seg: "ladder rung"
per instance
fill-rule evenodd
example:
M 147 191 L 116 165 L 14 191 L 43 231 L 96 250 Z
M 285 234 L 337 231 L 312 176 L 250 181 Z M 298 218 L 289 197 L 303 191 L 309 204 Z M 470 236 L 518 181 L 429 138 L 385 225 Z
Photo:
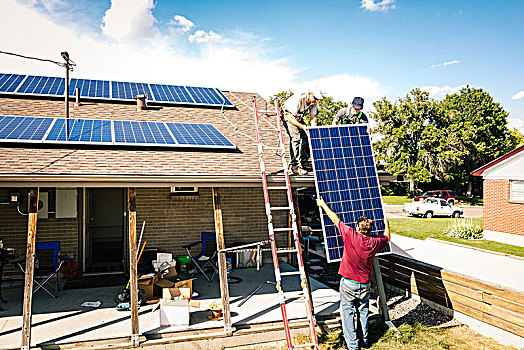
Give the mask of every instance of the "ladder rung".
M 307 347 L 311 347 L 318 348 L 318 345 L 313 343 L 305 343 L 307 344 L 303 344 L 293 345 L 293 349 L 303 348 Z
M 267 189 L 270 190 L 286 190 L 289 189 L 285 186 L 273 186 L 269 187 L 268 185 Z
M 294 248 L 280 248 L 278 249 L 277 250 L 277 254 L 291 253 L 295 253 L 298 251 Z
M 272 113 L 276 114 L 276 111 L 272 110 L 274 111 L 268 110 L 259 110 L 256 112 L 261 113 Z
M 276 232 L 284 232 L 291 231 L 294 229 L 292 228 L 274 228 L 273 230 Z
M 281 165 L 281 167 L 271 167 L 267 166 L 267 167 L 264 168 L 267 169 L 271 169 L 284 171 L 284 169 Z
M 266 146 L 262 148 L 265 150 L 281 150 L 281 148 L 279 147 L 270 147 Z
M 281 276 L 286 276 L 299 275 L 302 273 L 299 271 L 294 271 L 290 272 L 283 272 L 282 271 Z
M 266 128 L 261 128 L 258 130 L 263 131 L 274 131 L 278 132 L 279 131 L 278 129 Z
M 270 207 L 270 210 L 291 210 L 291 207 Z
M 284 299 L 299 299 L 304 298 L 305 300 L 305 297 L 303 293 L 304 292 L 299 292 L 301 293 L 298 293 L 290 295 L 284 295 Z M 290 293 L 288 292 L 288 294 L 292 294 Z

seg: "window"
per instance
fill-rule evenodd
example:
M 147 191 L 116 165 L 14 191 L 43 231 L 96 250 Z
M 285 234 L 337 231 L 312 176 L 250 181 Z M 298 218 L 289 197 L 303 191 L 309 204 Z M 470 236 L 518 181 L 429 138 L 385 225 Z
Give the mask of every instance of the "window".
M 171 196 L 197 196 L 198 194 L 198 187 L 171 187 Z
M 514 180 L 515 181 L 510 181 L 510 201 L 515 201 L 524 202 L 524 181 Z

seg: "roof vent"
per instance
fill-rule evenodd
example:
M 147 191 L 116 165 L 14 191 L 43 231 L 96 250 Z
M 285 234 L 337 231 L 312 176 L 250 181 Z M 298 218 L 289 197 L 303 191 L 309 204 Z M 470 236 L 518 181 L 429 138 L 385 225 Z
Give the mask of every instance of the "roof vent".
M 135 98 L 137 101 L 137 111 L 145 110 L 147 107 L 147 100 L 148 94 L 146 93 L 147 94 L 138 95 L 137 94 Z

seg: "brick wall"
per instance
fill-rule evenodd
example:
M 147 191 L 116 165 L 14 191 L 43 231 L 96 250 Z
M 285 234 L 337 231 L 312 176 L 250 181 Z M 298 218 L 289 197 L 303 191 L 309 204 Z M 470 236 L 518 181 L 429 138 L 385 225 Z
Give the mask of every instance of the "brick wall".
M 484 229 L 486 230 L 513 234 L 524 235 L 524 204 L 514 203 L 509 203 L 510 193 L 510 184 L 509 180 L 494 180 L 484 179 Z
M 200 188 L 198 196 L 170 196 L 170 188 L 137 188 L 137 236 L 145 219 L 146 223 L 143 239 L 147 241 L 147 247 L 160 249 L 181 256 L 186 251 L 180 246 L 199 240 L 202 231 L 215 232 L 213 202 L 211 188 Z M 226 248 L 235 243 L 251 243 L 268 239 L 267 221 L 264 205 L 263 192 L 261 188 L 220 188 L 220 192 Z M 62 255 L 74 254 L 74 262 L 79 262 L 80 232 L 79 219 L 56 219 L 51 212 L 48 219 L 39 219 L 37 225 L 37 241 L 60 240 Z M 18 213 L 15 205 L 0 205 L 0 236 L 4 241 L 6 246 L 14 247 L 21 256 L 25 256 L 28 217 Z M 23 213 L 27 213 L 27 188 L 12 189 L 0 187 L 0 202 L 7 202 L 11 191 L 20 191 L 22 199 L 20 209 Z M 287 227 L 287 211 L 275 214 L 273 221 L 275 227 Z M 4 277 L 9 278 L 22 278 L 21 274 L 9 264 L 5 266 Z M 49 192 L 49 211 L 55 211 L 55 188 L 41 190 Z M 285 192 L 273 194 L 275 201 L 271 203 L 276 206 L 285 206 Z M 278 233 L 277 242 L 279 246 L 287 246 L 286 233 Z M 264 260 L 271 259 L 270 253 L 265 253 Z M 82 213 L 79 207 L 78 213 Z

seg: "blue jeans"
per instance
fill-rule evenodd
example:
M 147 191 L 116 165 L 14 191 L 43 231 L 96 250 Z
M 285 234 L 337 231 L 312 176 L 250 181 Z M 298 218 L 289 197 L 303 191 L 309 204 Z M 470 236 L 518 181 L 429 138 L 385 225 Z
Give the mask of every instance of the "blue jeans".
M 368 347 L 368 319 L 369 307 L 370 285 L 369 283 L 365 284 L 352 282 L 342 277 L 340 284 L 340 306 L 341 310 L 340 311 L 342 322 L 342 327 L 344 336 L 348 349 L 353 350 L 358 350 L 359 346 L 359 339 L 363 346 Z M 356 331 L 354 320 L 355 313 L 357 313 L 358 328 Z

